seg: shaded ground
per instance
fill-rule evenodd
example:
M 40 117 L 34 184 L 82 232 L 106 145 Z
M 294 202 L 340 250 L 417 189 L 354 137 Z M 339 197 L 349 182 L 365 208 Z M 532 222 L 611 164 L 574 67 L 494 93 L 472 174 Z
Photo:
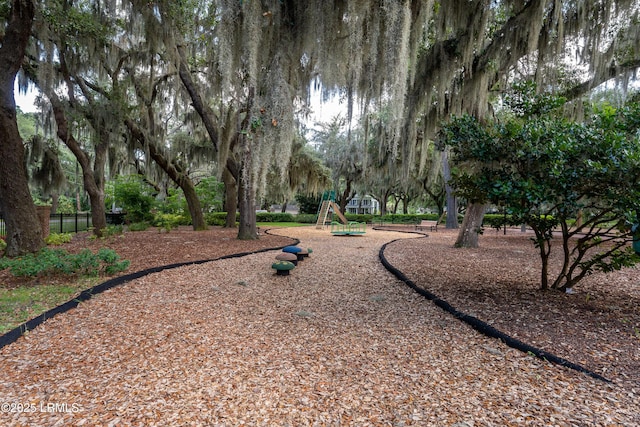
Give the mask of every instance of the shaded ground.
M 555 291 L 539 291 L 539 256 L 530 239 L 530 234 L 511 229 L 506 236 L 501 232 L 487 231 L 480 239 L 480 249 L 453 249 L 456 232 L 442 230 L 431 234 L 425 239 L 399 241 L 389 246 L 387 257 L 391 263 L 405 273 L 412 281 L 450 303 L 459 310 L 485 321 L 500 330 L 527 343 L 579 364 L 630 389 L 640 390 L 640 269 L 634 268 L 608 274 L 596 273 L 586 278 L 574 288 L 575 294 L 565 294 Z M 555 257 L 552 266 L 559 268 Z
M 609 286 L 603 286 L 603 277 L 594 276 L 574 295 L 538 293 L 536 262 L 525 236 L 484 235 L 479 250 L 452 250 L 454 234 L 443 230 L 424 238 L 398 233 L 370 231 L 363 237 L 337 237 L 308 227 L 274 231 L 296 238 L 315 251 L 286 278 L 275 276 L 271 270 L 274 252 L 186 267 L 149 275 L 108 291 L 51 320 L 0 351 L 0 401 L 36 405 L 33 412 L 4 411 L 0 416 L 0 426 L 94 425 L 230 425 L 382 425 L 467 426 L 520 425 L 597 426 L 640 425 L 637 375 L 637 338 L 620 325 L 637 325 L 638 269 L 605 277 Z M 213 229 L 201 234 L 183 230 L 165 235 L 152 231 L 102 241 L 133 262 L 133 269 L 217 256 L 291 241 L 283 237 L 265 237 L 257 242 L 237 242 L 232 231 Z M 467 312 L 571 360 L 597 370 L 616 381 L 611 385 L 535 359 L 476 333 L 394 279 L 378 262 L 379 247 L 392 239 L 404 239 L 388 245 L 387 259 L 413 279 Z M 47 411 L 48 404 L 69 404 L 70 411 Z
M 238 230 L 213 227 L 209 230 L 195 232 L 189 227 L 180 227 L 167 233 L 152 229 L 136 232 L 128 232 L 102 239 L 96 239 L 87 233 L 79 233 L 74 235 L 71 242 L 57 247 L 64 249 L 72 253 L 76 253 L 83 249 L 88 248 L 95 252 L 104 247 L 114 249 L 121 258 L 131 261 L 129 269 L 121 274 L 125 274 L 146 269 L 150 267 L 166 265 L 183 262 L 218 258 L 225 255 L 262 249 L 290 244 L 292 239 L 280 236 L 261 234 L 260 240 L 252 241 L 241 241 L 236 238 Z M 58 282 L 64 279 L 57 278 L 35 279 L 13 277 L 8 271 L 0 271 L 0 286 L 8 288 L 33 283 L 45 283 L 52 280 Z

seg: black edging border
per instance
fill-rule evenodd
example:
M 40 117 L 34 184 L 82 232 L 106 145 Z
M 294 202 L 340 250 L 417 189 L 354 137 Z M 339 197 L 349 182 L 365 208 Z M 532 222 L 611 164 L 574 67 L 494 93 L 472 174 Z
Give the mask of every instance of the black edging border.
M 29 320 L 6 333 L 0 336 L 0 349 L 15 342 L 27 332 L 32 330 L 57 314 L 63 313 L 76 307 L 82 302 L 89 300 L 95 295 L 99 294 L 107 290 L 147 275 L 184 266 L 197 265 L 226 259 L 237 258 L 259 253 L 282 249 L 289 244 L 277 247 L 265 248 L 254 251 L 231 254 L 222 256 L 217 258 L 183 262 L 154 267 L 110 279 L 104 282 L 83 291 L 76 297 Z M 296 245 L 300 243 L 298 239 L 289 238 L 294 242 L 289 245 Z
M 608 379 L 579 365 L 527 344 L 507 335 L 483 321 L 457 310 L 446 301 L 441 299 L 434 294 L 418 286 L 386 259 L 384 252 L 388 245 L 401 239 L 396 239 L 384 244 L 379 251 L 379 258 L 384 267 L 398 279 L 442 309 L 486 336 L 499 339 L 508 346 L 546 361 L 572 369 L 604 382 L 611 383 Z M 27 332 L 35 328 L 56 315 L 71 310 L 80 304 L 107 290 L 147 275 L 184 266 L 197 265 L 227 259 L 237 258 L 259 253 L 282 249 L 289 244 L 277 247 L 265 248 L 254 251 L 225 255 L 218 258 L 183 262 L 154 267 L 114 278 L 83 291 L 76 297 L 33 318 L 0 336 L 0 349 L 15 342 Z M 300 243 L 300 239 L 293 239 L 292 246 Z M 421 233 L 416 233 L 427 237 L 428 235 Z M 269 234 L 269 230 L 265 230 L 265 234 Z
M 488 337 L 495 338 L 500 340 L 510 347 L 525 353 L 533 355 L 538 358 L 585 374 L 590 377 L 611 384 L 610 380 L 582 366 L 550 353 L 532 346 L 505 334 L 487 323 L 475 317 L 459 311 L 445 300 L 443 300 L 436 295 L 418 286 L 403 273 L 391 264 L 385 257 L 384 252 L 388 245 L 401 239 L 396 239 L 384 244 L 379 251 L 379 258 L 384 267 L 397 278 L 406 284 L 416 292 L 434 303 L 434 304 L 470 326 L 477 331 Z

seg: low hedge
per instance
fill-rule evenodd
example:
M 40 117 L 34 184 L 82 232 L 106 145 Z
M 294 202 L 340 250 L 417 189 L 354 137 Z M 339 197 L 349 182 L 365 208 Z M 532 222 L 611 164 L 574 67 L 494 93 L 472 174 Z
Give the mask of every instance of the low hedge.
M 299 223 L 310 224 L 315 224 L 317 221 L 317 215 L 311 214 L 297 214 L 295 217 L 294 221 Z
M 293 215 L 289 213 L 283 213 L 261 212 L 256 213 L 256 222 L 294 222 L 295 220 Z
M 392 224 L 419 224 L 423 220 L 437 221 L 440 217 L 440 215 L 436 213 L 432 214 L 427 213 L 423 214 L 389 214 L 382 216 L 377 216 L 373 219 L 375 223 Z
M 304 222 L 315 223 L 315 215 L 293 215 L 289 213 L 258 212 L 256 215 L 256 223 L 265 222 Z M 225 212 L 213 212 L 205 214 L 205 220 L 208 225 L 217 226 L 225 226 L 227 213 Z M 236 222 L 239 222 L 239 213 L 236 213 Z M 299 221 L 299 217 L 303 217 L 304 221 Z

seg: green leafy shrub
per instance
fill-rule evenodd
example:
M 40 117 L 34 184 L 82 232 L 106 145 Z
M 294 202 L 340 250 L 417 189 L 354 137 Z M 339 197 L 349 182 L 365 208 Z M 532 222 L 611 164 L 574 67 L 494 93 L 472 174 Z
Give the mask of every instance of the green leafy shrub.
M 126 270 L 130 264 L 130 260 L 120 260 L 120 256 L 113 250 L 104 248 L 101 248 L 97 254 L 97 258 L 104 263 L 104 270 L 105 274 L 110 275 Z
M 183 221 L 183 217 L 178 214 L 157 214 L 153 220 L 153 225 L 159 228 L 159 229 L 169 231 L 179 226 Z
M 373 221 L 374 215 L 366 214 L 345 214 L 346 219 L 351 222 L 370 223 Z M 339 221 L 336 218 L 334 215 L 334 221 Z
M 65 243 L 69 243 L 72 239 L 72 234 L 70 233 L 53 233 L 49 234 L 45 239 L 45 243 L 48 245 L 52 245 L 57 246 L 61 245 Z
M 483 219 L 483 227 L 490 227 L 494 229 L 499 230 L 506 225 L 512 225 L 512 217 L 509 215 L 506 216 L 502 214 L 486 214 Z
M 77 254 L 71 254 L 61 249 L 44 248 L 39 252 L 15 258 L 0 258 L 0 270 L 8 269 L 16 277 L 30 277 L 54 275 L 77 276 L 96 276 L 102 274 L 111 275 L 127 269 L 130 261 L 120 261 L 120 257 L 111 249 L 102 249 L 96 254 L 92 253 L 89 249 L 85 249 Z
M 151 189 L 145 182 L 142 176 L 138 175 L 130 175 L 126 176 L 118 176 L 115 181 L 114 186 L 114 193 L 116 205 L 122 208 L 126 213 L 126 222 L 139 222 L 152 219 L 150 212 L 155 204 L 155 199 L 151 193 Z M 113 203 L 114 199 L 109 196 L 105 198 L 105 203 L 108 207 Z
M 440 219 L 440 215 L 436 213 L 426 213 L 424 214 L 389 214 L 382 216 L 375 216 L 371 219 L 374 223 L 395 224 L 419 224 L 423 220 L 436 221 Z
M 5 240 L 2 236 L 2 238 L 0 238 L 0 251 L 4 251 L 5 250 L 7 245 Z
M 102 232 L 102 239 L 107 238 L 118 235 L 122 235 L 123 233 L 123 225 L 109 225 L 103 229 Z M 93 229 L 94 228 L 89 228 L 89 232 L 91 233 L 91 239 L 96 239 L 97 237 L 92 233 Z
M 317 220 L 317 215 L 313 214 L 298 214 L 294 216 L 294 221 L 300 223 L 311 224 L 315 224 Z
M 288 213 L 278 213 L 264 212 L 260 212 L 256 214 L 256 222 L 293 222 L 294 218 L 292 214 Z
M 216 226 L 224 226 L 226 222 L 226 218 L 227 212 L 211 212 L 205 214 L 205 220 L 207 225 Z M 236 213 L 236 222 L 240 221 L 239 220 L 239 213 Z
M 147 230 L 150 226 L 149 222 L 144 221 L 142 222 L 138 222 L 129 224 L 128 227 L 129 231 L 135 232 L 138 231 L 143 231 Z

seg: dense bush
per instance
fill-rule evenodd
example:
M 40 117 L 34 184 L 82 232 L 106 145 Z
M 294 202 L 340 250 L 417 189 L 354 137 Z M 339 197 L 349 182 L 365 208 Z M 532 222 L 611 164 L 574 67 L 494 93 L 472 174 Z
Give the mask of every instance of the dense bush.
M 177 214 L 156 214 L 153 219 L 152 225 L 161 229 L 168 231 L 172 230 L 180 225 L 184 225 L 189 224 L 187 220 L 184 216 Z
M 492 121 L 480 121 L 471 116 L 456 117 L 442 127 L 439 139 L 451 148 L 451 163 L 457 166 L 451 182 L 458 196 L 471 200 L 503 206 L 514 222 L 527 224 L 536 235 L 532 240 L 538 251 L 541 261 L 541 288 L 570 289 L 583 278 L 597 271 L 608 272 L 636 264 L 640 260 L 629 247 L 630 231 L 627 226 L 635 221 L 640 211 L 640 152 L 637 141 L 637 131 L 640 120 L 640 106 L 633 102 L 617 109 L 607 104 L 598 106 L 581 122 L 570 121 L 561 114 L 562 99 L 538 93 L 534 83 L 527 82 L 513 89 L 512 113 Z M 550 273 L 549 264 L 554 238 L 561 238 L 562 265 L 558 272 Z M 500 225 L 500 219 L 487 219 L 488 224 Z M 581 222 L 574 221 L 581 214 Z
M 360 222 L 371 223 L 373 219 L 376 216 L 369 214 L 347 214 L 349 213 L 345 214 L 346 219 L 351 222 Z M 335 215 L 333 221 L 339 221 L 337 217 Z
M 48 245 L 62 245 L 62 244 L 70 242 L 72 239 L 72 234 L 68 233 L 53 233 L 49 234 L 45 239 L 45 243 Z
M 295 216 L 289 213 L 258 212 L 256 215 L 256 223 L 265 222 L 297 222 L 300 215 Z M 220 226 L 224 226 L 226 221 L 226 212 L 214 212 L 205 214 L 205 220 L 208 225 Z M 315 215 L 306 216 L 305 214 L 304 218 L 312 217 L 312 223 L 315 223 Z M 236 214 L 236 222 L 239 221 L 239 214 Z
M 207 225 L 214 226 L 224 226 L 226 223 L 226 218 L 227 212 L 211 212 L 204 215 Z M 240 214 L 236 213 L 236 222 L 240 221 L 239 220 L 239 215 Z
M 260 212 L 256 214 L 256 222 L 294 222 L 294 216 L 289 213 L 278 213 L 264 212 Z
M 392 224 L 419 224 L 423 220 L 437 221 L 440 217 L 440 215 L 436 213 L 432 214 L 427 213 L 423 214 L 389 214 L 382 216 L 376 216 L 372 219 L 374 223 Z
M 155 205 L 155 199 L 151 193 L 148 185 L 144 183 L 143 177 L 138 175 L 131 175 L 127 176 L 120 176 L 116 178 L 114 185 L 114 189 L 115 202 L 117 206 L 122 208 L 126 214 L 126 222 L 137 222 L 152 220 L 152 214 L 150 213 Z M 110 204 L 114 202 L 114 199 L 109 196 L 105 199 L 106 206 L 110 207 Z
M 295 222 L 307 224 L 315 224 L 317 221 L 317 215 L 315 214 L 297 214 L 294 218 Z
M 8 269 L 15 276 L 43 276 L 60 274 L 70 276 L 96 276 L 100 274 L 111 275 L 127 269 L 130 262 L 126 260 L 122 261 L 115 251 L 104 248 L 99 250 L 97 254 L 92 253 L 89 249 L 85 249 L 77 254 L 71 254 L 64 250 L 45 248 L 38 252 L 15 258 L 0 258 L 0 270 Z
M 137 223 L 133 223 L 129 224 L 128 229 L 133 232 L 139 231 L 143 231 L 147 230 L 150 226 L 151 225 L 147 222 L 135 222 Z
M 299 213 L 304 214 L 316 214 L 319 206 L 321 202 L 321 198 L 319 195 L 311 196 L 298 193 L 295 197 L 298 207 Z

